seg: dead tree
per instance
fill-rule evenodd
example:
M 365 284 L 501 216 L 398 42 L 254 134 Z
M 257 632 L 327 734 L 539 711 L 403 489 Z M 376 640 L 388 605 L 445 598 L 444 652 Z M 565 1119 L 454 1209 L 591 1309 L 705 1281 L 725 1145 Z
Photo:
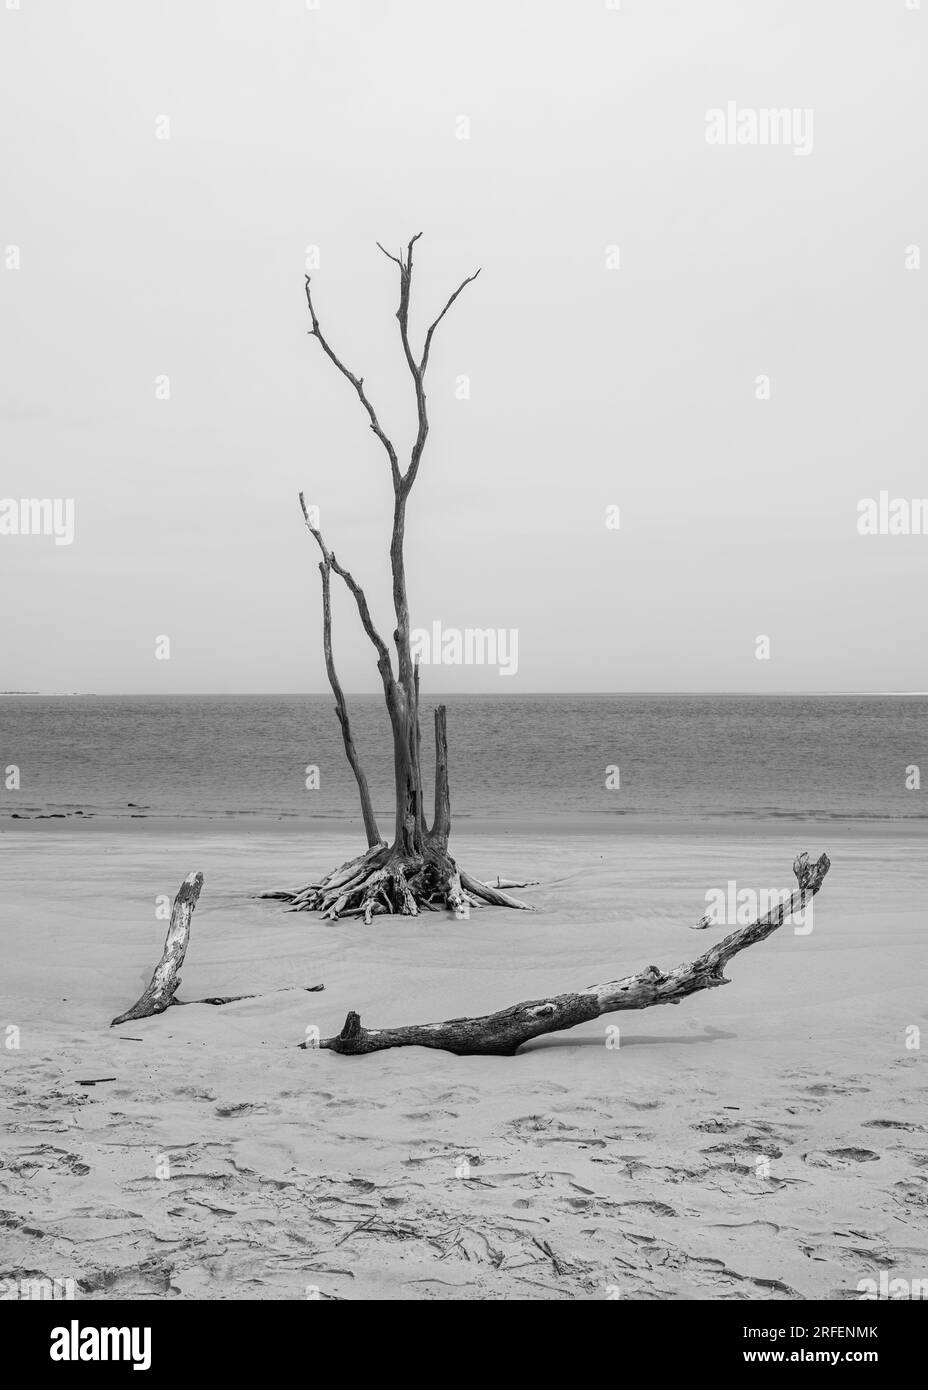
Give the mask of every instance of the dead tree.
M 820 888 L 831 864 L 826 853 L 813 863 L 805 852 L 794 861 L 793 869 L 799 885 L 789 899 L 781 902 L 764 916 L 728 935 L 698 958 L 665 973 L 653 965 L 633 975 L 577 991 L 520 1003 L 486 1016 L 456 1018 L 444 1022 L 379 1029 L 364 1029 L 356 1012 L 349 1012 L 340 1034 L 314 1044 L 300 1043 L 303 1048 L 312 1046 L 347 1055 L 360 1055 L 394 1047 L 417 1046 L 449 1051 L 458 1055 L 513 1055 L 520 1046 L 534 1037 L 574 1027 L 608 1013 L 666 1004 L 675 1005 L 692 993 L 730 983 L 723 971 L 734 955 L 771 935 L 790 915 L 800 912 Z
M 414 247 L 420 233 L 396 257 L 377 244 L 399 270 L 399 303 L 397 311 L 401 344 L 414 386 L 418 428 L 404 472 L 396 449 L 384 430 L 364 387 L 364 380 L 346 368 L 325 337 L 313 301 L 310 276 L 304 278 L 312 335 L 335 367 L 352 386 L 389 463 L 394 496 L 390 558 L 395 629 L 392 635 L 396 660 L 374 624 L 364 592 L 348 569 L 341 565 L 311 521 L 302 492 L 299 496 L 305 522 L 321 552 L 324 651 L 328 678 L 333 692 L 346 755 L 358 785 L 368 851 L 334 870 L 320 882 L 292 892 L 275 891 L 262 896 L 282 898 L 296 910 L 319 910 L 324 917 L 361 916 L 367 924 L 379 913 L 417 914 L 421 907 L 442 903 L 460 916 L 481 902 L 524 909 L 528 905 L 461 872 L 448 851 L 451 817 L 445 706 L 435 711 L 435 786 L 432 824 L 428 824 L 424 802 L 419 715 L 419 669 L 412 656 L 404 552 L 407 503 L 418 474 L 429 430 L 425 380 L 435 330 L 463 290 L 478 277 L 479 270 L 462 281 L 427 330 L 420 355 L 413 348 L 408 330 Z M 395 815 L 391 842 L 386 842 L 378 827 L 367 782 L 353 738 L 346 701 L 336 673 L 332 651 L 330 584 L 332 572 L 342 580 L 354 598 L 363 629 L 373 646 L 391 727 L 394 753 Z

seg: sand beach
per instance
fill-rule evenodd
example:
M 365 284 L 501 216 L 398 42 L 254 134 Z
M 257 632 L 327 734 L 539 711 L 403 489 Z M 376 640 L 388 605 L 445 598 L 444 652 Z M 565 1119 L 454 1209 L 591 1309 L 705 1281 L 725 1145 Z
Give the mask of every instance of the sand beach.
M 357 852 L 357 835 L 292 826 L 137 821 L 32 823 L 0 822 L 4 964 L 0 1006 L 4 1151 L 0 1170 L 1 1278 L 73 1279 L 76 1298 L 473 1299 L 859 1299 L 858 1282 L 886 1270 L 914 1279 L 927 1272 L 928 1112 L 920 1040 L 928 979 L 921 910 L 928 883 L 921 836 L 886 826 L 723 824 L 710 835 L 638 826 L 635 833 L 469 825 L 451 846 L 474 873 L 541 879 L 522 894 L 539 909 L 531 914 L 486 908 L 459 922 L 445 914 L 329 924 L 252 896 L 263 888 L 304 882 Z M 308 1029 L 335 1034 L 352 1008 L 372 1027 L 468 1015 L 618 977 L 651 963 L 668 967 L 700 953 L 718 933 L 687 930 L 703 911 L 705 890 L 728 881 L 787 887 L 796 850 L 827 850 L 833 862 L 808 935 L 787 926 L 731 963 L 731 984 L 668 1007 L 614 1016 L 528 1044 L 515 1058 L 462 1057 L 407 1047 L 357 1059 L 298 1047 Z M 206 874 L 178 998 L 257 994 L 223 1007 L 195 1003 L 113 1029 L 108 1024 L 140 994 L 160 954 L 165 928 L 154 908 L 194 868 Z

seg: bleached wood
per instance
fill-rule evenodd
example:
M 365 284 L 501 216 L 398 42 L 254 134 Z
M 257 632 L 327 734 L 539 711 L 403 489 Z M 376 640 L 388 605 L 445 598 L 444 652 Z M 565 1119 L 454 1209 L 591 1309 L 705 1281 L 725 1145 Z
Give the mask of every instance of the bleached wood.
M 111 1026 L 161 1013 L 170 1006 L 180 983 L 179 971 L 183 963 L 189 940 L 191 921 L 204 881 L 202 872 L 190 873 L 182 883 L 175 898 L 162 956 L 143 995 L 128 1011 L 112 1020 Z

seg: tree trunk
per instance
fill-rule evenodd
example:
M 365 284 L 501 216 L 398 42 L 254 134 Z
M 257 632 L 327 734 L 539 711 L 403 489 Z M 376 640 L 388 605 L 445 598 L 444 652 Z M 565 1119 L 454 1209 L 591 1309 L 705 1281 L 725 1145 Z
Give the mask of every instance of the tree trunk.
M 395 775 L 395 821 L 393 853 L 401 859 L 421 857 L 424 846 L 422 807 L 422 780 L 418 754 L 417 714 L 404 693 L 400 692 L 392 719 Z
M 440 704 L 435 710 L 436 773 L 435 782 L 435 820 L 428 831 L 417 811 L 421 774 L 416 771 L 419 742 L 417 718 L 403 720 L 391 706 L 394 734 L 397 804 L 397 835 L 392 845 L 376 844 L 365 853 L 338 867 L 321 881 L 293 891 L 276 889 L 258 895 L 288 902 L 294 911 L 317 910 L 329 920 L 358 915 L 368 925 L 374 916 L 392 912 L 414 916 L 422 906 L 433 911 L 436 904 L 444 904 L 457 917 L 468 916 L 470 908 L 485 904 L 532 911 L 526 903 L 459 870 L 447 847 L 451 821 L 446 720 L 446 707 Z
M 434 845 L 444 851 L 447 850 L 451 826 L 451 816 L 448 762 L 448 750 L 446 716 L 446 707 L 440 704 L 435 711 L 435 788 L 434 817 L 431 833 L 431 838 Z

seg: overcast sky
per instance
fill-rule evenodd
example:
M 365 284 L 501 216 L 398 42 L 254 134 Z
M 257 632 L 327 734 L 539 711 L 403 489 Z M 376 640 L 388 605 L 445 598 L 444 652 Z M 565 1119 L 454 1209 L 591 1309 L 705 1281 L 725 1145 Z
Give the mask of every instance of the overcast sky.
M 366 384 L 384 427 L 408 455 L 415 407 L 398 339 L 396 268 L 379 253 L 419 232 L 412 327 L 419 336 L 460 279 L 483 267 L 438 329 L 429 370 L 430 439 L 408 515 L 407 552 L 413 625 L 518 629 L 518 673 L 506 679 L 487 667 L 438 667 L 423 673 L 428 691 L 928 689 L 925 603 L 928 535 L 860 536 L 857 503 L 868 497 L 925 497 L 925 276 L 906 267 L 907 246 L 928 254 L 926 13 L 897 0 L 625 0 L 614 10 L 599 0 L 322 0 L 314 11 L 302 0 L 24 0 L 12 11 L 0 3 L 0 99 L 4 132 L 0 192 L 0 416 L 3 426 L 0 498 L 74 498 L 74 544 L 43 536 L 0 536 L 0 688 L 111 692 L 324 691 L 317 554 L 297 508 L 300 487 L 319 510 L 326 539 L 365 587 L 382 631 L 392 632 L 387 551 L 392 498 L 386 460 L 352 391 L 309 336 L 302 280 L 308 247 L 319 248 L 313 295 L 326 336 Z M 707 110 L 810 109 L 809 147 L 707 144 Z M 355 614 L 338 592 L 334 649 L 346 690 L 376 690 L 379 680 Z M 170 661 L 154 659 L 160 635 L 170 636 Z M 770 660 L 755 659 L 760 635 L 770 637 Z M 620 529 L 606 528 L 607 507 L 620 507 Z

